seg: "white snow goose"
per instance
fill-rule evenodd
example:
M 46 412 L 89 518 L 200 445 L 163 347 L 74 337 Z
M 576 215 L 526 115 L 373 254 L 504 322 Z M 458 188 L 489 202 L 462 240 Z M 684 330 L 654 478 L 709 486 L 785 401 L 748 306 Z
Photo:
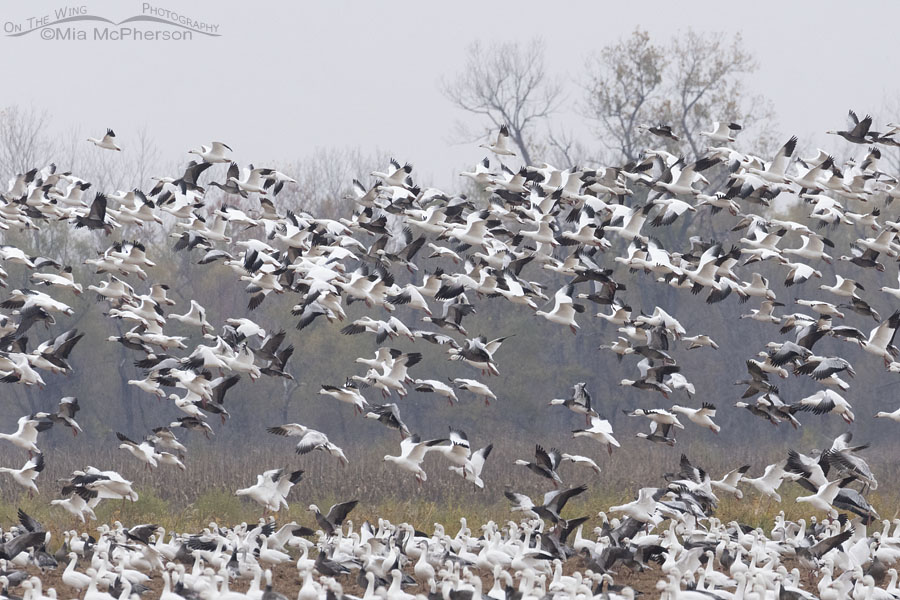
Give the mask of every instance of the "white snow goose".
M 121 151 L 121 148 L 115 143 L 116 135 L 112 129 L 107 129 L 106 133 L 102 138 L 98 139 L 90 137 L 86 140 L 100 148 L 110 150 Z

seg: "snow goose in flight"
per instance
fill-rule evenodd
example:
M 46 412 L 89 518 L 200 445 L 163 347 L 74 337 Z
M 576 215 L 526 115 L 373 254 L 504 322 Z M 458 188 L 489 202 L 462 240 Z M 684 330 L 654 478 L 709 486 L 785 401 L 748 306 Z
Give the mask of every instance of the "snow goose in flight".
M 592 408 L 592 400 L 590 395 L 586 388 L 586 382 L 579 382 L 573 385 L 572 395 L 564 399 L 555 398 L 550 400 L 549 405 L 561 405 L 566 407 L 577 414 L 584 415 L 586 424 L 590 423 L 590 417 L 598 417 L 598 413 Z
M 630 306 L 621 304 L 616 300 L 610 307 L 610 314 L 598 313 L 595 316 L 615 325 L 624 325 L 630 322 L 632 309 Z
M 565 453 L 561 453 L 562 462 L 572 462 L 573 464 L 585 466 L 589 468 L 599 475 L 601 473 L 601 469 L 593 459 L 584 456 Z
M 373 405 L 365 415 L 366 418 L 378 420 L 379 422 L 388 427 L 399 431 L 401 435 L 401 440 L 410 436 L 410 431 L 400 417 L 399 407 L 394 403 L 379 405 Z
M 208 439 L 213 433 L 212 428 L 204 421 L 195 417 L 189 416 L 179 418 L 168 425 L 169 428 L 181 427 L 190 430 L 202 432 Z
M 122 150 L 115 142 L 116 135 L 112 129 L 107 129 L 106 133 L 102 138 L 98 139 L 90 137 L 86 139 L 99 148 L 118 151 Z
M 264 187 L 264 182 L 261 177 L 263 169 L 252 168 L 246 171 L 245 179 L 240 179 L 236 176 L 229 176 L 227 181 L 235 184 L 239 190 L 249 193 L 256 193 L 262 195 L 267 194 Z
M 26 415 L 18 419 L 18 428 L 14 433 L 10 434 L 0 433 L 0 440 L 5 440 L 22 449 L 26 450 L 31 454 L 37 454 L 41 452 L 36 445 L 38 433 L 44 431 L 52 427 L 52 421 L 48 421 L 36 419 L 29 415 Z
M 795 298 L 795 302 L 800 305 L 808 307 L 817 313 L 831 317 L 845 318 L 844 313 L 840 312 L 837 306 L 827 302 L 816 300 L 808 300 L 799 298 Z
M 269 511 L 277 512 L 282 506 L 287 507 L 286 498 L 291 488 L 298 482 L 302 480 L 303 471 L 299 470 L 292 472 L 285 476 L 283 468 L 264 472 L 257 476 L 257 483 L 250 487 L 236 490 L 235 495 L 243 496 L 245 495 L 262 505 Z
M 835 273 L 836 283 L 832 286 L 824 284 L 819 285 L 819 289 L 832 293 L 839 296 L 851 298 L 857 296 L 857 291 L 860 290 L 865 291 L 862 285 L 851 279 L 846 279 Z M 885 291 L 883 287 L 881 291 Z
M 849 362 L 842 358 L 838 357 L 824 357 L 811 355 L 806 358 L 804 363 L 797 366 L 794 370 L 794 375 L 805 374 L 825 385 L 834 384 L 828 380 L 834 378 L 837 373 L 845 372 L 851 377 L 855 377 L 855 372 Z M 840 387 L 845 388 L 841 384 Z
M 516 156 L 516 154 L 509 146 L 510 137 L 507 124 L 501 125 L 495 141 L 489 144 L 480 144 L 479 147 L 487 149 L 499 156 Z
M 875 418 L 886 418 L 893 421 L 900 423 L 900 407 L 892 412 L 880 411 L 875 414 Z
M 658 500 L 664 496 L 668 491 L 664 488 L 656 488 L 646 487 L 639 490 L 638 498 L 634 501 L 623 505 L 611 506 L 607 512 L 620 512 L 633 519 L 642 523 L 653 522 Z
M 425 379 L 414 379 L 415 390 L 420 392 L 435 393 L 448 399 L 448 403 L 452 406 L 454 402 L 458 402 L 458 399 L 453 388 L 445 383 L 437 380 Z
M 553 448 L 548 452 L 540 445 L 535 445 L 535 461 L 531 462 L 520 459 L 515 460 L 516 465 L 528 467 L 534 473 L 551 481 L 556 489 L 562 482 L 557 472 L 561 459 L 561 454 L 558 449 Z
M 760 305 L 760 309 L 751 309 L 751 313 L 740 315 L 740 319 L 748 318 L 766 323 L 779 324 L 781 323 L 781 317 L 775 316 L 774 313 L 775 307 L 784 307 L 783 303 L 777 302 L 770 300 L 764 300 Z
M 326 452 L 339 459 L 343 465 L 347 465 L 349 462 L 341 448 L 330 442 L 328 438 L 325 434 L 297 423 L 289 423 L 284 425 L 268 427 L 266 432 L 281 436 L 296 437 L 300 438 L 296 446 L 295 450 L 297 454 L 306 454 L 314 450 L 320 450 Z
M 848 432 L 834 439 L 832 447 L 821 455 L 820 460 L 829 466 L 843 477 L 853 477 L 863 483 L 862 493 L 866 493 L 870 489 L 874 490 L 878 488 L 878 483 L 866 461 L 855 453 L 869 447 L 869 443 L 853 447 L 849 447 L 849 442 L 852 438 L 852 433 Z
M 598 415 L 591 416 L 591 427 L 588 429 L 581 429 L 573 430 L 573 437 L 589 437 L 605 445 L 610 456 L 614 447 L 620 447 L 619 442 L 613 437 L 613 433 L 611 425 L 608 420 Z
M 330 396 L 342 402 L 350 404 L 354 406 L 357 413 L 359 413 L 368 406 L 368 403 L 362 395 L 354 382 L 348 380 L 343 386 L 339 387 L 323 384 L 318 394 Z
M 32 457 L 19 469 L 4 467 L 0 467 L 0 473 L 6 473 L 11 475 L 16 483 L 28 489 L 33 493 L 38 493 L 38 489 L 35 483 L 35 480 L 44 467 L 44 459 L 43 454 L 39 453 Z
M 578 495 L 587 490 L 586 484 L 566 490 L 552 490 L 544 494 L 541 505 L 534 503 L 531 498 L 523 494 L 512 491 L 508 489 L 504 491 L 504 495 L 512 504 L 511 511 L 524 513 L 535 518 L 544 518 L 558 524 L 561 520 L 560 514 L 568 501 L 573 497 Z
M 402 188 L 406 188 L 406 181 L 412 170 L 412 166 L 408 163 L 402 166 L 395 159 L 391 158 L 389 165 L 388 172 L 371 171 L 370 175 L 382 180 L 382 185 Z
M 676 442 L 673 429 L 673 425 L 669 424 L 660 424 L 655 421 L 650 421 L 650 433 L 638 432 L 634 436 L 654 443 L 663 443 L 669 446 L 674 446 Z
M 777 502 L 781 503 L 781 497 L 777 492 L 786 474 L 784 469 L 786 460 L 766 466 L 763 476 L 756 478 L 743 477 L 742 481 L 750 485 L 761 494 L 768 496 Z
M 201 145 L 199 149 L 195 149 L 189 150 L 189 153 L 197 155 L 206 162 L 211 163 L 227 163 L 231 162 L 231 158 L 226 155 L 226 150 L 230 152 L 233 150 L 224 143 L 213 141 L 210 146 Z
M 889 365 L 898 354 L 898 349 L 892 344 L 898 327 L 900 327 L 900 309 L 891 315 L 888 320 L 884 321 L 871 331 L 867 340 L 862 340 L 861 345 L 866 352 L 880 356 L 884 359 L 885 365 Z
M 877 311 L 869 304 L 864 300 L 855 296 L 850 298 L 849 303 L 843 303 L 837 306 L 840 308 L 846 308 L 856 313 L 866 317 L 871 317 L 877 322 L 881 322 L 881 317 Z
M 490 390 L 488 386 L 476 380 L 460 378 L 450 379 L 452 383 L 456 384 L 459 389 L 463 389 L 471 392 L 477 396 L 480 396 L 484 398 L 485 405 L 489 405 L 491 400 L 497 400 L 496 395 Z
M 450 428 L 449 441 L 451 445 L 436 445 L 431 448 L 431 451 L 440 453 L 452 464 L 460 468 L 464 467 L 468 461 L 471 454 L 471 448 L 466 434 L 462 430 Z
M 709 429 L 715 433 L 719 433 L 721 427 L 712 421 L 712 417 L 716 416 L 716 407 L 709 403 L 703 402 L 701 409 L 696 409 L 674 405 L 670 408 L 673 413 L 679 413 L 684 415 L 692 422 L 702 427 Z
M 742 126 L 736 123 L 726 123 L 715 121 L 712 126 L 712 131 L 700 131 L 699 136 L 708 138 L 710 142 L 718 144 L 735 141 L 735 136 L 742 130 Z
M 277 170 L 269 168 L 269 169 L 261 169 L 261 176 L 264 181 L 264 189 L 272 188 L 273 196 L 277 196 L 283 188 L 286 183 L 298 183 L 295 179 Z
M 117 439 L 123 443 L 118 447 L 128 451 L 137 459 L 145 463 L 148 469 L 157 467 L 158 464 L 154 447 L 149 442 L 144 441 L 139 444 L 133 441 L 120 432 L 116 432 Z
M 93 521 L 97 518 L 93 510 L 84 499 L 73 490 L 69 492 L 69 498 L 52 499 L 50 504 L 54 506 L 59 506 L 77 518 L 83 523 L 85 523 L 85 515 L 89 516 Z
M 83 430 L 74 418 L 80 408 L 77 398 L 69 396 L 63 398 L 59 401 L 56 413 L 36 413 L 34 418 L 44 419 L 48 419 L 52 422 L 61 424 L 72 429 L 73 437 Z
M 132 482 L 123 478 L 119 473 L 110 470 L 102 471 L 89 465 L 82 471 L 75 471 L 69 483 L 74 486 L 87 488 L 93 498 L 89 503 L 92 508 L 102 499 L 115 499 L 122 500 L 127 499 L 134 502 L 139 499 L 138 494 L 133 490 Z M 66 491 L 64 487 L 63 494 Z
M 492 450 L 494 444 L 488 444 L 487 446 L 472 453 L 471 455 L 463 466 L 450 465 L 449 470 L 461 476 L 466 480 L 472 482 L 477 488 L 484 488 L 484 481 L 480 478 L 484 465 Z
M 327 536 L 333 536 L 341 527 L 348 514 L 355 508 L 359 501 L 353 500 L 332 505 L 327 514 L 323 515 L 317 506 L 313 504 L 308 507 L 309 511 L 314 513 L 317 522 Z
M 75 229 L 85 227 L 91 230 L 103 230 L 108 236 L 113 228 L 113 224 L 107 220 L 107 198 L 103 193 L 97 192 L 91 204 L 88 212 L 84 215 L 76 216 L 74 220 Z
M 872 124 L 872 116 L 866 115 L 861 121 L 854 111 L 850 110 L 848 114 L 854 125 L 853 129 L 846 131 L 828 130 L 824 133 L 829 134 L 839 135 L 849 142 L 857 144 L 867 144 L 872 141 L 866 136 L 870 135 L 869 130 Z
M 82 293 L 83 289 L 81 284 L 75 282 L 72 274 L 72 270 L 71 266 L 66 266 L 59 274 L 51 273 L 42 273 L 36 272 L 31 275 L 32 281 L 38 284 L 42 284 L 48 286 L 55 286 L 71 290 L 74 294 L 78 295 Z
M 448 351 L 451 360 L 462 360 L 472 366 L 481 370 L 483 375 L 500 375 L 493 357 L 494 353 L 497 351 L 504 341 L 511 336 L 506 336 L 488 341 L 486 337 L 481 336 L 479 337 L 466 340 L 465 345 L 458 348 L 450 348 Z
M 765 169 L 750 167 L 747 169 L 747 173 L 757 176 L 764 180 L 765 182 L 775 184 L 790 184 L 790 179 L 786 176 L 786 171 L 796 146 L 798 140 L 796 136 L 793 136 L 779 149 L 772 161 Z
M 657 381 L 654 379 L 641 379 L 637 380 L 623 379 L 618 384 L 623 387 L 633 387 L 638 389 L 642 389 L 659 392 L 667 399 L 672 392 L 672 389 L 665 384 Z M 667 365 L 671 367 L 676 365 Z
M 827 483 L 821 486 L 815 494 L 810 496 L 801 496 L 796 498 L 796 502 L 802 502 L 809 503 L 813 508 L 830 514 L 834 509 L 832 505 L 843 481 L 839 479 Z
M 535 311 L 535 315 L 544 317 L 550 322 L 568 326 L 573 334 L 576 334 L 579 326 L 575 320 L 576 313 L 584 312 L 584 306 L 573 302 L 574 286 L 571 284 L 558 290 L 555 295 L 555 303 L 553 308 L 549 313 L 541 310 Z
M 819 390 L 818 392 L 801 400 L 795 404 L 797 410 L 809 412 L 819 415 L 824 415 L 832 412 L 840 416 L 848 425 L 852 423 L 855 417 L 849 403 L 843 396 L 832 390 Z
M 874 238 L 857 239 L 854 243 L 857 247 L 862 248 L 876 252 L 885 254 L 891 257 L 896 257 L 899 252 L 895 249 L 897 245 L 894 241 L 896 233 L 893 229 L 887 228 L 878 233 L 880 234 Z
M 637 130 L 645 131 L 651 134 L 659 137 L 677 142 L 680 138 L 674 134 L 670 125 L 660 124 L 654 126 L 642 123 L 637 126 Z
M 660 179 L 650 184 L 657 190 L 662 189 L 674 195 L 682 195 L 697 196 L 701 192 L 694 188 L 693 184 L 698 181 L 709 182 L 699 173 L 713 166 L 718 162 L 715 158 L 705 157 L 685 167 L 678 173 L 675 168 L 679 163 L 683 163 L 683 158 L 677 162 L 664 172 Z M 682 213 L 687 210 L 695 211 L 696 208 L 682 201 L 673 212 L 680 210 Z M 674 214 L 667 218 L 663 217 L 658 224 L 667 224 L 666 220 L 673 222 L 678 215 Z M 677 178 L 673 175 L 677 172 Z
M 787 287 L 804 283 L 813 277 L 819 278 L 823 277 L 821 272 L 803 263 L 793 263 L 782 257 L 781 264 L 790 269 L 784 281 L 784 285 Z
M 352 376 L 353 379 L 365 385 L 372 385 L 382 391 L 383 398 L 389 397 L 394 389 L 402 397 L 408 394 L 405 383 L 413 381 L 408 374 L 408 368 L 418 363 L 421 359 L 421 353 L 409 353 L 398 356 L 391 364 L 385 364 L 380 372 L 376 369 L 369 369 L 365 377 Z
M 414 434 L 401 440 L 401 452 L 399 456 L 385 455 L 383 460 L 394 464 L 403 470 L 414 474 L 417 481 L 420 484 L 427 480 L 427 474 L 420 466 L 427 452 L 435 445 L 441 443 L 442 440 L 438 439 L 434 440 L 422 441 L 418 435 Z
M 717 489 L 734 494 L 737 499 L 743 498 L 743 492 L 737 486 L 743 477 L 750 468 L 750 465 L 744 465 L 728 472 L 720 480 L 710 480 L 711 486 Z
M 190 302 L 190 310 L 186 313 L 182 315 L 170 314 L 169 317 L 191 326 L 200 327 L 203 334 L 206 334 L 214 329 L 210 323 L 206 319 L 206 311 L 199 303 L 192 299 Z
M 182 456 L 186 451 L 186 447 L 180 443 L 172 431 L 167 427 L 158 427 L 151 430 L 151 435 L 146 439 L 157 447 L 165 448 L 176 451 Z
M 643 242 L 648 242 L 647 237 L 640 233 L 649 213 L 655 205 L 651 203 L 646 203 L 645 205 L 632 208 L 628 214 L 624 216 L 614 217 L 604 229 L 615 233 L 627 240 L 632 240 L 637 239 Z

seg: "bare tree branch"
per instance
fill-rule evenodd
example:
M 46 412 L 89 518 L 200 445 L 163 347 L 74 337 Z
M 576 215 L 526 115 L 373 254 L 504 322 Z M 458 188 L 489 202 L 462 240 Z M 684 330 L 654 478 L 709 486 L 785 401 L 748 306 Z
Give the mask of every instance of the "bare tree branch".
M 523 44 L 513 42 L 492 44 L 487 47 L 476 41 L 469 47 L 464 68 L 453 80 L 442 84 L 443 94 L 460 109 L 486 118 L 490 123 L 490 129 L 494 131 L 504 124 L 508 126 L 511 138 L 518 148 L 525 163 L 530 164 L 534 132 L 537 123 L 554 113 L 560 106 L 562 99 L 562 86 L 559 80 L 549 76 L 545 70 L 543 42 L 539 39 Z

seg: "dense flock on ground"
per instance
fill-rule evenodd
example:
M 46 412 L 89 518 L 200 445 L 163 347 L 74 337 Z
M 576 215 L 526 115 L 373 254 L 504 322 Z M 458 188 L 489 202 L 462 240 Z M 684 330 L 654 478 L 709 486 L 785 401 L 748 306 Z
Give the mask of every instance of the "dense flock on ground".
M 757 478 L 739 461 L 728 472 L 711 474 L 682 454 L 678 470 L 645 483 L 634 500 L 594 516 L 566 514 L 565 504 L 590 488 L 564 484 L 558 470 L 564 461 L 598 474 L 605 456 L 625 451 L 586 383 L 573 380 L 567 396 L 550 400 L 548 411 L 569 409 L 585 421 L 571 435 L 596 441 L 591 457 L 539 446 L 513 466 L 548 489 L 539 499 L 491 483 L 492 439 L 471 444 L 465 431 L 446 423 L 432 424 L 441 437 L 424 437 L 403 422 L 404 398 L 413 389 L 450 405 L 482 402 L 498 411 L 511 410 L 490 388 L 511 337 L 471 336 L 465 322 L 484 305 L 500 305 L 520 319 L 542 318 L 558 326 L 558 336 L 577 336 L 584 323 L 598 318 L 615 327 L 603 349 L 618 356 L 635 374 L 619 383 L 646 393 L 646 407 L 625 411 L 642 426 L 641 443 L 673 446 L 680 436 L 730 434 L 716 422 L 718 409 L 677 362 L 680 355 L 741 345 L 742 339 L 712 339 L 702 330 L 688 331 L 667 306 L 637 312 L 621 298 L 641 278 L 707 301 L 747 303 L 746 317 L 772 329 L 771 342 L 745 359 L 740 401 L 727 409 L 779 426 L 798 428 L 805 419 L 873 419 L 855 414 L 849 398 L 855 363 L 874 360 L 889 372 L 900 372 L 894 340 L 900 313 L 878 314 L 872 297 L 900 298 L 900 288 L 865 289 L 856 281 L 865 270 L 893 271 L 900 247 L 889 211 L 900 190 L 896 177 L 879 169 L 882 149 L 900 145 L 900 127 L 851 114 L 850 128 L 831 132 L 860 147 L 862 156 L 840 163 L 827 152 L 800 158 L 792 137 L 771 157 L 757 157 L 732 149 L 740 124 L 716 122 L 704 135 L 711 145 L 694 161 L 649 147 L 638 161 L 616 167 L 559 169 L 546 163 L 510 168 L 516 158 L 504 126 L 484 147 L 489 155 L 465 175 L 484 193 L 471 198 L 415 184 L 412 165 L 393 160 L 366 185 L 354 180 L 353 212 L 334 220 L 279 207 L 278 194 L 295 180 L 273 168 L 239 168 L 221 141 L 190 151 L 197 156 L 178 176 L 158 177 L 152 190 L 98 190 L 76 174 L 42 164 L 11 179 L 0 206 L 0 229 L 36 234 L 56 221 L 93 232 L 107 250 L 83 259 L 97 273 L 91 281 L 76 281 L 71 266 L 8 244 L 0 247 L 5 267 L 28 270 L 31 287 L 8 290 L 0 307 L 0 376 L 5 384 L 44 387 L 44 377 L 66 378 L 71 353 L 88 352 L 68 297 L 94 293 L 100 301 L 92 306 L 123 331 L 106 342 L 126 346 L 145 377 L 127 382 L 177 409 L 180 416 L 138 436 L 116 432 L 121 450 L 134 456 L 133 469 L 184 469 L 192 438 L 211 435 L 229 419 L 227 393 L 243 378 L 294 378 L 289 363 L 305 329 L 329 321 L 343 335 L 374 338 L 378 350 L 319 388 L 319 394 L 346 406 L 341 418 L 365 417 L 399 443 L 397 453 L 383 456 L 392 478 L 429 486 L 427 469 L 447 469 L 486 494 L 504 495 L 522 520 L 427 533 L 382 519 L 354 526 L 348 517 L 362 499 L 351 497 L 324 510 L 310 504 L 308 526 L 274 521 L 304 472 L 274 466 L 234 493 L 256 502 L 265 513 L 259 524 L 213 525 L 203 531 L 166 532 L 155 524 L 91 524 L 99 502 L 139 500 L 128 474 L 92 464 L 61 481 L 54 506 L 81 526 L 51 544 L 49 528 L 20 510 L 18 524 L 5 524 L 0 553 L 4 596 L 54 597 L 41 580 L 68 561 L 59 583 L 91 600 L 144 593 L 161 580 L 163 597 L 274 597 L 281 573 L 300 599 L 350 596 L 408 598 L 418 593 L 438 597 L 634 597 L 629 577 L 645 569 L 655 575 L 647 590 L 664 598 L 895 598 L 900 532 L 868 499 L 879 484 L 866 459 L 867 444 L 844 432 L 825 449 L 789 448 Z M 37 493 L 45 463 L 41 435 L 53 426 L 79 434 L 79 399 L 67 395 L 0 434 L 5 481 Z M 188 253 L 204 268 L 220 269 L 222 295 L 244 289 L 247 307 L 244 313 L 213 320 L 195 299 L 178 307 L 166 282 L 154 279 L 154 267 L 172 252 Z M 778 520 L 766 531 L 717 518 L 720 496 L 780 498 L 784 482 L 803 487 L 810 520 Z M 324 452 L 338 467 L 355 460 L 323 432 L 298 423 L 271 423 L 266 432 L 291 439 L 297 453 Z M 725 240 L 693 236 L 663 245 L 658 234 L 707 212 L 731 217 L 732 236 Z M 396 348 L 402 338 L 434 345 L 468 371 L 465 377 L 437 378 L 425 371 L 421 353 Z M 291 333 L 254 320 L 254 311 L 276 294 L 294 297 Z M 779 398 L 779 379 L 811 377 L 819 391 L 790 403 Z M 780 301 L 759 269 L 763 261 L 776 265 L 797 297 Z M 808 212 L 803 222 L 773 218 L 766 209 L 786 197 L 802 202 Z M 173 248 L 144 247 L 140 231 L 166 226 Z M 852 226 L 872 231 L 840 249 L 831 239 Z M 122 151 L 114 131 L 87 141 L 108 152 Z M 213 186 L 236 201 L 214 206 L 204 200 Z M 821 280 L 821 263 L 843 265 L 834 282 Z M 669 126 L 646 126 L 661 142 L 678 137 Z M 818 354 L 821 339 L 841 341 L 840 354 Z M 887 405 L 873 417 L 900 421 L 900 409 Z M 869 329 L 844 324 L 850 313 L 872 320 Z M 347 318 L 348 305 L 365 305 L 365 317 Z M 173 320 L 191 333 L 174 334 Z M 85 433 L 84 446 L 101 443 Z

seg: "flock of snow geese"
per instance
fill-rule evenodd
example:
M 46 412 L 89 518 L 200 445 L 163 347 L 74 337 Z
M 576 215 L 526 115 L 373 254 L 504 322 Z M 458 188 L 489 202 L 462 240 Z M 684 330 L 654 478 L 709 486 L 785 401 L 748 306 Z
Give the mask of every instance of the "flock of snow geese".
M 239 168 L 221 141 L 189 151 L 196 156 L 178 177 L 157 177 L 152 191 L 89 192 L 92 183 L 50 164 L 14 176 L 0 202 L 0 230 L 36 231 L 53 220 L 107 235 L 132 226 L 167 226 L 175 249 L 234 276 L 245 289 L 250 312 L 273 294 L 296 293 L 296 329 L 347 320 L 341 334 L 375 336 L 375 356 L 356 359 L 366 372 L 321 386 L 320 393 L 400 433 L 400 453 L 383 457 L 387 466 L 425 486 L 427 454 L 476 487 L 491 490 L 487 466 L 493 444 L 473 450 L 465 432 L 452 427 L 445 437 L 423 439 L 404 423 L 398 403 L 371 404 L 371 389 L 384 400 L 412 389 L 448 400 L 503 403 L 485 382 L 500 371 L 497 355 L 507 338 L 470 337 L 463 324 L 482 301 L 505 302 L 559 326 L 560 335 L 578 334 L 591 302 L 618 334 L 602 349 L 639 359 L 635 376 L 620 383 L 649 392 L 647 398 L 703 397 L 675 361 L 676 343 L 714 353 L 719 344 L 702 332 L 689 332 L 663 307 L 636 315 L 622 298 L 627 278 L 643 276 L 714 303 L 733 298 L 760 303 L 744 317 L 781 327 L 782 338 L 747 361 L 740 407 L 771 423 L 798 426 L 800 413 L 834 414 L 851 425 L 856 417 L 845 395 L 855 371 L 847 357 L 816 355 L 815 344 L 828 335 L 874 356 L 891 372 L 900 372 L 894 341 L 900 310 L 883 318 L 864 297 L 867 290 L 848 276 L 862 269 L 886 270 L 885 259 L 900 257 L 899 224 L 882 218 L 881 208 L 900 196 L 899 180 L 878 168 L 882 147 L 900 145 L 900 124 L 878 131 L 851 111 L 852 129 L 830 132 L 866 149 L 865 157 L 840 164 L 827 152 L 800 159 L 791 137 L 769 161 L 731 147 L 742 127 L 719 122 L 702 135 L 712 144 L 693 163 L 657 147 L 623 167 L 558 169 L 548 164 L 507 167 L 516 156 L 505 127 L 484 147 L 493 154 L 465 173 L 482 192 L 473 198 L 415 185 L 411 165 L 392 160 L 387 170 L 371 172 L 373 185 L 353 181 L 352 214 L 336 220 L 279 208 L 278 192 L 297 181 L 273 168 Z M 562 517 L 567 502 L 589 488 L 564 486 L 557 469 L 564 460 L 600 473 L 599 459 L 621 447 L 608 420 L 581 381 L 564 397 L 548 401 L 584 417 L 585 425 L 571 434 L 599 442 L 596 459 L 536 446 L 534 456 L 514 461 L 553 487 L 538 500 L 508 488 L 503 493 L 523 520 L 486 524 L 475 534 L 464 523 L 453 537 L 438 524 L 431 535 L 384 519 L 354 527 L 348 517 L 358 500 L 337 503 L 325 513 L 311 504 L 314 529 L 263 517 L 258 524 L 167 533 L 158 525 L 100 525 L 95 536 L 71 530 L 55 555 L 49 553 L 50 532 L 21 510 L 18 523 L 0 531 L 0 598 L 55 599 L 37 574 L 68 560 L 61 582 L 90 600 L 145 594 L 149 580 L 163 580 L 162 600 L 186 598 L 277 600 L 272 570 L 296 566 L 297 599 L 354 597 L 343 588 L 356 582 L 366 598 L 634 598 L 635 591 L 614 578 L 649 569 L 660 576 L 654 590 L 663 598 L 898 598 L 897 571 L 891 566 L 900 556 L 900 521 L 881 520 L 866 496 L 879 485 L 851 432 L 838 436 L 826 451 L 792 450 L 754 479 L 743 464 L 716 479 L 682 454 L 678 471 L 639 491 L 636 500 L 601 513 L 593 529 L 584 529 L 590 517 Z M 147 469 L 184 466 L 186 430 L 211 437 L 210 416 L 229 419 L 224 396 L 243 378 L 290 377 L 287 334 L 238 316 L 215 325 L 198 301 L 177 315 L 166 284 L 152 279 L 159 251 L 124 233 L 95 258 L 85 260 L 98 274 L 97 282 L 75 282 L 72 266 L 0 245 L 0 260 L 29 269 L 34 288 L 11 290 L 0 306 L 0 380 L 10 384 L 43 385 L 42 373 L 68 374 L 68 357 L 85 334 L 71 328 L 29 349 L 27 333 L 74 315 L 64 295 L 95 292 L 129 331 L 108 339 L 133 351 L 144 378 L 127 382 L 174 405 L 181 416 L 135 440 L 118 431 L 119 445 Z M 814 299 L 796 298 L 799 313 L 783 314 L 768 281 L 748 265 L 768 260 L 785 268 L 785 286 L 804 288 L 835 244 L 819 232 L 842 225 L 872 229 L 837 260 L 852 264 Z M 77 398 L 65 397 L 52 409 L 20 417 L 16 431 L 0 434 L 0 442 L 29 454 L 22 468 L 0 467 L 16 483 L 33 492 L 46 460 L 39 446 L 41 432 L 58 425 L 79 434 Z M 809 491 L 795 500 L 823 516 L 792 522 L 780 516 L 770 531 L 717 519 L 718 493 L 742 498 L 746 490 L 781 503 L 779 488 L 787 480 Z M 138 501 L 132 482 L 114 471 L 88 466 L 71 474 L 53 503 L 85 524 L 103 499 Z M 719 433 L 714 404 L 701 401 L 626 411 L 648 427 L 636 435 L 650 443 L 674 445 L 677 431 L 696 427 Z M 677 249 L 667 249 L 651 233 L 700 212 L 721 213 L 743 237 L 733 244 L 693 236 Z M 258 475 L 254 485 L 235 491 L 275 514 L 304 473 L 276 468 Z M 422 353 L 393 348 L 396 337 L 429 342 L 469 368 L 470 377 L 436 380 L 421 372 Z M 267 432 L 296 440 L 296 453 L 325 452 L 344 465 L 351 459 L 324 433 L 295 422 L 270 426 Z M 823 386 L 821 391 L 792 403 L 782 401 L 770 376 L 807 375 Z M 777 197 L 798 198 L 809 207 L 807 224 L 766 216 Z M 878 322 L 869 332 L 842 324 L 850 311 Z M 105 150 L 122 151 L 113 130 L 88 141 Z M 662 141 L 679 139 L 669 126 L 643 126 Z M 370 314 L 349 322 L 345 306 L 364 302 Z M 205 202 L 208 187 L 217 187 L 231 203 Z M 164 328 L 173 319 L 196 335 L 176 335 Z M 244 593 L 228 587 L 242 578 L 250 582 Z M 875 416 L 900 421 L 900 409 Z M 884 287 L 882 293 L 900 299 L 900 289 Z

